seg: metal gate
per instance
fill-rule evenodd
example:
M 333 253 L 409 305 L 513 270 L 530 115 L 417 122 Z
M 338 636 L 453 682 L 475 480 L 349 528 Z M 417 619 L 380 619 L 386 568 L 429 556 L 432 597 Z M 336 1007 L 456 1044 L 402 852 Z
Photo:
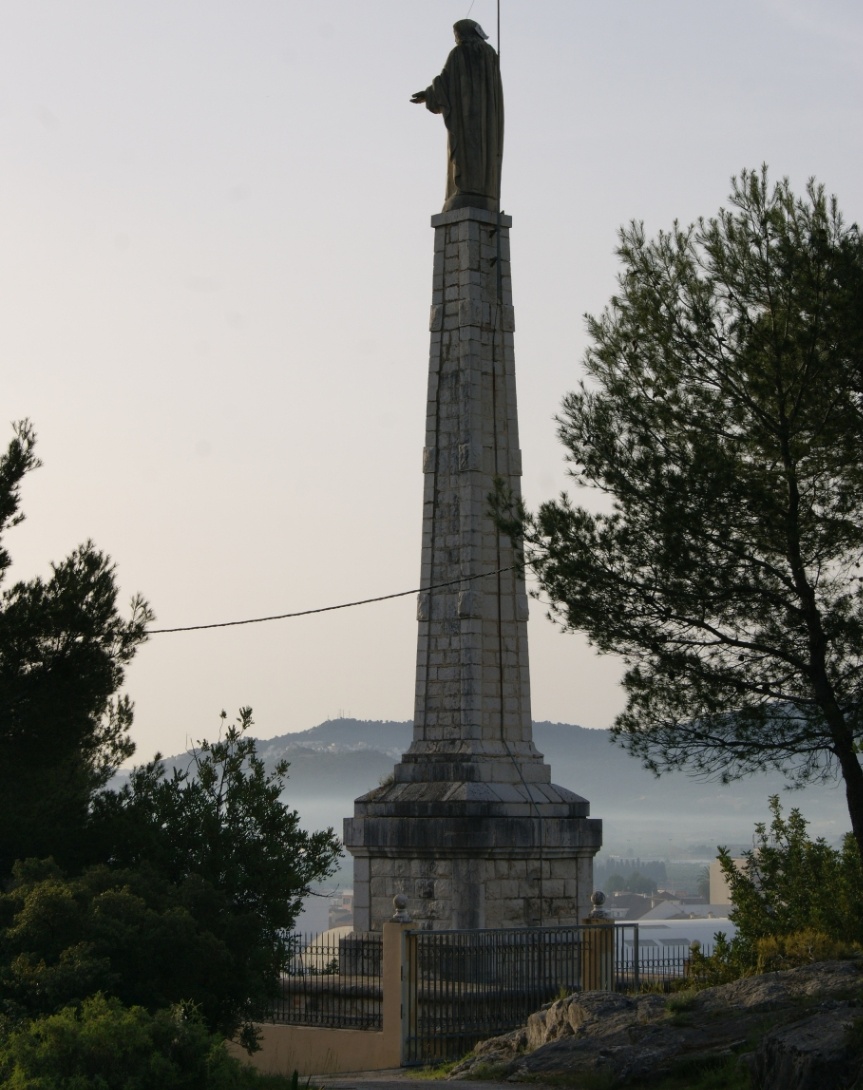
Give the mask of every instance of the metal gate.
M 405 932 L 404 973 L 405 1064 L 437 1063 L 457 1059 L 483 1039 L 509 1031 L 526 1022 L 529 1015 L 548 1002 L 578 989 L 584 983 L 587 927 Z
M 382 1030 L 382 934 L 354 932 L 347 936 L 328 933 L 313 935 L 293 934 L 287 938 L 289 957 L 281 977 L 280 994 L 260 1019 L 265 1022 L 346 1029 Z

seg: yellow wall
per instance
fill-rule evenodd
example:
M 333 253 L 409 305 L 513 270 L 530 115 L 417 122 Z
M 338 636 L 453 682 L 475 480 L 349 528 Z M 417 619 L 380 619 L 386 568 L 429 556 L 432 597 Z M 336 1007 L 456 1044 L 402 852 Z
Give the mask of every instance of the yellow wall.
M 295 1069 L 300 1076 L 336 1074 L 350 1072 L 380 1070 L 399 1067 L 402 1059 L 401 982 L 402 932 L 414 925 L 388 922 L 383 927 L 383 992 L 382 1031 L 336 1029 L 321 1027 L 278 1024 L 259 1024 L 261 1050 L 249 1057 L 237 1044 L 230 1045 L 231 1051 L 262 1072 L 291 1075 Z
M 401 1047 L 400 1034 L 388 1034 L 384 1031 L 344 1030 L 320 1027 L 262 1024 L 261 1049 L 250 1057 L 235 1045 L 231 1046 L 232 1051 L 262 1072 L 289 1075 L 295 1070 L 302 1076 L 388 1069 L 398 1067 L 401 1061 Z

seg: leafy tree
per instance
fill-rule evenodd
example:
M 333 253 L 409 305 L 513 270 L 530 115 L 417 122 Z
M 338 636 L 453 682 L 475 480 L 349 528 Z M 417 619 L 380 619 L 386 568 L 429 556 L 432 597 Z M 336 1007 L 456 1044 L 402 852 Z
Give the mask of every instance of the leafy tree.
M 189 766 L 166 775 L 161 758 L 133 771 L 128 784 L 118 793 L 104 792 L 94 802 L 94 826 L 103 826 L 112 839 L 100 851 L 120 865 L 133 866 L 146 862 L 177 883 L 194 874 L 222 890 L 238 911 L 253 911 L 264 926 L 272 930 L 291 926 L 311 883 L 330 875 L 342 850 L 332 830 L 310 833 L 301 828 L 299 815 L 281 802 L 289 765 L 280 761 L 270 775 L 256 752 L 256 741 L 245 734 L 253 724 L 251 708 L 241 708 L 237 719 L 215 743 L 203 739 L 191 754 Z
M 857 226 L 846 227 L 835 202 L 813 181 L 798 199 L 785 180 L 770 188 L 765 168 L 734 180 L 729 207 L 715 217 L 647 239 L 642 224 L 621 230 L 619 290 L 600 317 L 588 317 L 587 381 L 566 397 L 558 426 L 575 481 L 607 494 L 611 509 L 595 515 L 566 497 L 542 505 L 534 517 L 506 511 L 500 521 L 525 539 L 527 558 L 563 629 L 583 630 L 600 652 L 615 652 L 624 658 L 627 705 L 612 729 L 618 740 L 656 772 L 683 766 L 728 780 L 767 766 L 782 770 L 795 783 L 841 775 L 858 850 L 863 854 L 863 588 L 860 571 L 863 540 L 863 248 Z
M 184 1000 L 197 1004 L 211 1028 L 232 1032 L 240 1020 L 230 1006 L 241 1006 L 246 996 L 236 997 L 247 978 L 235 952 L 209 923 L 227 910 L 219 892 L 195 879 L 175 886 L 146 867 L 135 870 L 94 867 L 73 878 L 65 877 L 53 863 L 16 864 L 13 888 L 0 898 L 0 1010 L 14 1022 L 51 1013 L 100 992 L 153 1011 Z
M 132 703 L 120 695 L 125 667 L 146 637 L 146 626 L 153 617 L 144 599 L 135 596 L 128 620 L 118 613 L 115 571 L 108 557 L 87 541 L 59 564 L 52 565 L 51 578 L 16 583 L 0 593 L 0 880 L 9 874 L 13 860 L 31 855 L 73 856 L 77 850 L 91 797 L 134 750 L 128 732 L 132 719 Z M 34 453 L 36 438 L 32 426 L 25 420 L 14 427 L 14 438 L 0 458 L 0 534 L 20 521 L 20 484 L 25 474 L 40 465 Z M 0 545 L 0 582 L 11 565 L 9 553 Z
M 636 871 L 627 877 L 625 887 L 628 892 L 644 895 L 650 895 L 656 892 L 657 888 L 656 882 L 647 876 Z
M 626 892 L 644 895 L 649 895 L 657 892 L 657 883 L 648 876 L 642 874 L 638 871 L 633 871 L 625 877 L 618 873 L 614 873 L 606 880 L 605 885 L 609 892 Z
M 0 891 L 0 972 L 0 1021 L 25 1028 L 29 1019 L 45 1019 L 98 995 L 111 997 L 107 1019 L 136 1020 L 117 1003 L 147 1010 L 160 1026 L 169 1005 L 191 1001 L 209 1028 L 230 1037 L 242 1026 L 241 1041 L 253 1047 L 251 1020 L 277 991 L 287 953 L 284 934 L 293 924 L 310 883 L 332 874 L 341 848 L 332 830 L 310 834 L 300 828 L 298 815 L 280 803 L 287 763 L 268 775 L 245 731 L 253 722 L 248 708 L 216 743 L 202 742 L 187 768 L 167 776 L 160 758 L 135 771 L 119 793 L 104 789 L 108 778 L 134 750 L 128 734 L 133 705 L 118 693 L 126 666 L 145 637 L 152 614 L 141 597 L 134 598 L 129 621 L 119 615 L 114 568 L 89 542 L 52 570 L 51 578 L 19 582 L 0 595 Z M 0 462 L 0 532 L 20 521 L 20 483 L 37 464 L 33 428 L 23 421 Z M 16 1066 L 10 1085 L 68 1085 L 20 1074 Z M 0 579 L 11 564 L 8 553 L 0 546 Z M 77 1069 L 68 1086 L 92 1084 Z M 101 1085 L 116 1085 L 102 1073 L 92 1076 Z M 181 1085 L 218 1085 L 194 1080 Z
M 253 722 L 248 708 L 218 743 L 201 742 L 192 762 L 193 775 L 179 770 L 167 777 L 159 760 L 136 771 L 121 792 L 104 791 L 95 798 L 89 847 L 111 863 L 89 867 L 69 878 L 52 861 L 16 863 L 11 890 L 0 896 L 0 1010 L 13 1019 L 45 1015 L 99 992 L 154 1012 L 181 1001 L 192 1001 L 210 1028 L 231 1037 L 245 1024 L 245 1043 L 251 1044 L 250 1022 L 278 992 L 280 974 L 288 955 L 286 940 L 310 883 L 324 878 L 333 871 L 341 849 L 332 831 L 309 833 L 300 828 L 298 815 L 281 803 L 286 765 L 267 776 L 252 740 L 242 734 Z
M 709 902 L 710 898 L 710 872 L 707 866 L 700 868 L 696 878 L 696 892 L 698 896 L 702 898 L 705 903 Z
M 217 742 L 202 741 L 192 755 L 189 768 L 167 775 L 160 759 L 133 771 L 129 783 L 119 792 L 104 791 L 94 799 L 91 837 L 99 858 L 109 860 L 114 868 L 151 875 L 156 884 L 167 883 L 202 933 L 218 946 L 213 962 L 215 979 L 206 983 L 206 973 L 198 974 L 206 995 L 186 990 L 170 994 L 169 999 L 192 998 L 200 1004 L 210 1024 L 230 1035 L 241 1021 L 250 1019 L 278 992 L 279 976 L 288 956 L 286 935 L 292 927 L 311 884 L 332 875 L 342 850 L 332 829 L 310 833 L 301 828 L 299 815 L 281 802 L 288 764 L 280 761 L 272 775 L 267 773 L 252 738 L 244 736 L 253 723 L 251 709 L 245 708 Z

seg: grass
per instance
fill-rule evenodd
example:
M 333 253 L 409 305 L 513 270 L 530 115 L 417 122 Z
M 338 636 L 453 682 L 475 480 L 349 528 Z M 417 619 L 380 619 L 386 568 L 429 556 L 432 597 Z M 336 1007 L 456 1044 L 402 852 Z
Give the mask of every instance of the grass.
M 666 1016 L 671 1024 L 677 1026 L 685 1026 L 693 1024 L 692 1013 L 696 1004 L 697 994 L 693 989 L 674 993 L 668 996 L 665 1006 Z
M 666 1001 L 666 1011 L 673 1013 L 677 1013 L 690 1011 L 695 1007 L 697 999 L 697 993 L 693 990 L 681 991 L 669 995 Z
M 716 1058 L 692 1058 L 682 1063 L 670 1074 L 664 1078 L 650 1082 L 650 1090 L 751 1090 L 752 1085 L 748 1070 L 739 1061 L 739 1057 L 735 1055 Z M 632 1090 L 636 1090 L 639 1084 L 631 1084 Z
M 506 1079 L 509 1069 L 509 1064 L 503 1063 L 481 1063 L 472 1068 L 470 1072 L 470 1078 L 478 1080 L 500 1081 Z
M 405 1069 L 405 1077 L 413 1080 L 424 1080 L 429 1081 L 445 1079 L 449 1074 L 462 1060 L 456 1060 L 435 1065 L 431 1065 L 416 1069 Z

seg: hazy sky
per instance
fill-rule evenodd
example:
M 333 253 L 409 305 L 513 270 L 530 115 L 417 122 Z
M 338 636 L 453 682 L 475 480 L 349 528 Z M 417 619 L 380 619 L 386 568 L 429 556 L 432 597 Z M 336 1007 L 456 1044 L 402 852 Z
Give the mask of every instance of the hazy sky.
M 408 100 L 439 71 L 452 44 L 451 23 L 467 15 L 471 0 L 332 0 L 327 4 L 276 0 L 4 0 L 0 8 L 0 204 L 0 354 L 5 421 L 28 415 L 36 424 L 44 466 L 24 484 L 26 523 L 8 534 L 15 578 L 41 573 L 89 536 L 116 560 L 124 599 L 139 590 L 152 602 L 160 628 L 288 612 L 410 589 L 418 585 L 425 397 L 433 236 L 428 220 L 444 199 L 445 133 L 442 121 Z M 502 205 L 513 216 L 512 243 L 517 365 L 525 495 L 531 506 L 565 488 L 565 468 L 552 417 L 578 378 L 585 341 L 582 314 L 600 310 L 614 290 L 616 230 L 635 217 L 650 231 L 715 212 L 727 197 L 731 175 L 764 162 L 800 191 L 813 173 L 837 195 L 849 221 L 863 217 L 863 7 L 858 0 L 606 0 L 502 0 L 501 47 L 507 116 Z M 261 737 L 308 728 L 329 717 L 411 718 L 416 635 L 415 600 L 411 597 L 365 608 L 238 629 L 151 637 L 128 672 L 140 759 L 217 732 L 219 710 L 251 704 Z M 606 727 L 622 705 L 616 664 L 596 658 L 580 638 L 557 633 L 534 603 L 530 628 L 534 717 Z M 496 42 L 494 0 L 475 0 L 471 12 Z

